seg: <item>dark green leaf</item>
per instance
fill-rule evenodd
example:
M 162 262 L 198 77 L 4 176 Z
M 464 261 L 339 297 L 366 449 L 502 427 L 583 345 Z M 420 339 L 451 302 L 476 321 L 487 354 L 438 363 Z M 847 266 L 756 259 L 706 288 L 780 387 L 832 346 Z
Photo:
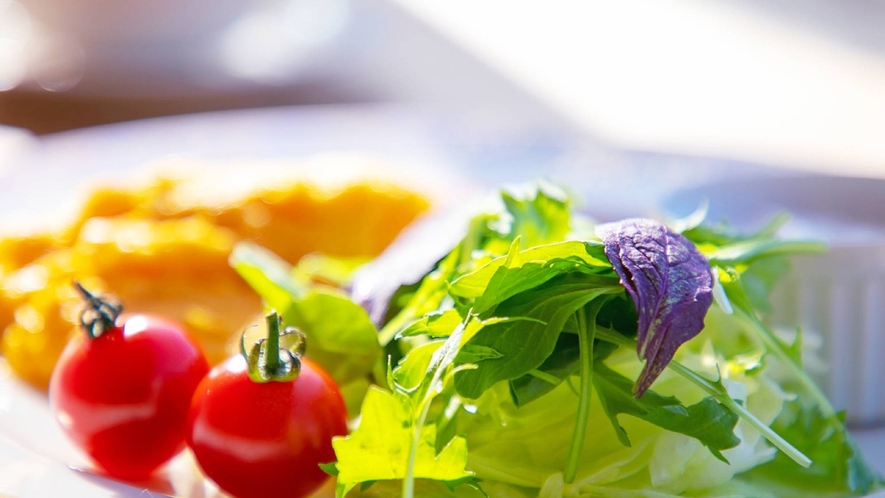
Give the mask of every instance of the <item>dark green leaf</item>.
M 476 363 L 493 359 L 502 358 L 504 355 L 498 351 L 490 347 L 476 344 L 469 343 L 460 349 L 454 361 L 459 364 Z
M 679 409 L 675 412 L 668 407 L 659 408 L 650 412 L 646 420 L 669 431 L 680 433 L 695 438 L 705 445 L 714 456 L 723 462 L 728 463 L 720 451 L 737 446 L 741 441 L 735 436 L 733 431 L 739 419 L 737 415 L 710 397 L 708 397 L 695 404 L 687 407 L 687 416 L 681 416 Z
M 524 375 L 510 381 L 510 392 L 516 406 L 522 406 L 541 397 L 551 391 L 579 369 L 580 363 L 580 353 L 577 336 L 573 334 L 560 334 L 553 352 L 537 370 L 556 378 L 558 382 L 554 384 L 530 374 Z
M 594 384 L 604 409 L 623 444 L 630 445 L 628 436 L 617 420 L 619 414 L 631 415 L 670 431 L 679 433 L 695 438 L 703 444 L 720 460 L 725 461 L 720 451 L 737 446 L 740 442 L 733 432 L 738 420 L 738 416 L 711 398 L 707 398 L 696 404 L 685 408 L 677 398 L 662 396 L 652 391 L 648 391 L 640 398 L 635 398 L 632 394 L 632 381 L 598 362 L 595 367 Z
M 330 463 L 320 463 L 319 466 L 325 473 L 331 476 L 338 476 L 338 470 L 335 462 Z
M 629 298 L 626 294 L 621 294 L 609 299 L 600 311 L 597 317 L 597 325 L 610 328 L 619 332 L 627 337 L 635 337 L 637 333 L 637 325 L 638 317 L 635 308 Z
M 622 292 L 620 285 L 612 286 L 609 278 L 592 275 L 574 274 L 557 280 L 544 287 L 522 293 L 499 305 L 496 311 L 497 316 L 530 318 L 538 321 L 509 321 L 484 326 L 466 344 L 489 347 L 503 354 L 502 358 L 484 360 L 476 369 L 459 372 L 455 377 L 455 386 L 459 394 L 468 398 L 476 398 L 497 382 L 518 378 L 539 367 L 552 353 L 566 320 L 577 310 L 600 295 Z
M 855 443 L 839 420 L 835 425 L 832 419 L 821 414 L 817 407 L 803 407 L 800 399 L 788 403 L 783 412 L 772 424 L 772 428 L 812 460 L 812 465 L 807 469 L 796 465 L 780 451 L 773 460 L 751 471 L 751 476 L 759 476 L 775 482 L 785 483 L 806 490 L 806 496 L 830 494 L 839 495 L 863 495 L 881 487 L 885 484 L 877 473 L 862 457 Z M 802 496 L 801 491 L 793 496 Z

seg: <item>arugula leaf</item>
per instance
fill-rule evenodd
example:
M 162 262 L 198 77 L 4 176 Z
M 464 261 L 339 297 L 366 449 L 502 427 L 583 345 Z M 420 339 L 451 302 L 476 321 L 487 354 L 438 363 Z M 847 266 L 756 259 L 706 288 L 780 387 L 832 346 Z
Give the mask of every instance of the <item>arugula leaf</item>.
M 488 226 L 493 232 L 493 236 L 485 242 L 485 249 L 495 253 L 504 254 L 515 237 L 520 236 L 529 247 L 563 240 L 570 230 L 570 201 L 567 195 L 559 188 L 547 182 L 538 182 L 534 184 L 508 187 L 502 190 L 500 196 L 505 209 L 489 219 Z
M 360 427 L 345 438 L 335 438 L 332 443 L 338 460 L 336 467 L 338 473 L 336 497 L 341 498 L 358 484 L 383 480 L 401 480 L 407 477 L 414 428 L 403 421 L 411 421 L 413 416 L 408 403 L 402 396 L 373 387 L 369 391 L 363 404 Z M 435 446 L 437 437 L 435 424 L 426 424 L 420 428 L 412 473 L 413 478 L 431 479 L 446 482 L 462 482 L 466 478 L 472 478 L 473 474 L 465 470 L 467 462 L 467 448 L 465 439 L 456 436 L 437 454 Z
M 520 292 L 537 286 L 558 275 L 573 271 L 583 271 L 589 273 L 601 273 L 611 269 L 611 264 L 606 260 L 603 247 L 593 242 L 569 241 L 533 247 L 517 252 L 509 261 L 507 256 L 499 257 L 470 273 L 462 276 L 452 282 L 448 291 L 454 296 L 469 299 L 484 299 L 474 304 L 474 312 L 481 313 L 486 310 L 493 300 L 499 302 Z
M 495 315 L 503 317 L 524 317 L 532 320 L 509 321 L 485 325 L 466 344 L 489 347 L 501 353 L 502 357 L 481 362 L 476 369 L 459 372 L 455 377 L 455 388 L 460 395 L 475 399 L 497 382 L 518 378 L 537 368 L 551 355 L 565 323 L 574 312 L 601 295 L 622 292 L 621 286 L 613 285 L 610 278 L 578 273 L 564 276 L 548 285 L 522 293 L 500 304 L 495 311 Z
M 758 431 L 773 445 L 790 457 L 793 461 L 801 466 L 806 467 L 812 465 L 810 459 L 785 440 L 740 403 L 733 399 L 720 378 L 715 381 L 709 380 L 696 372 L 676 362 L 671 362 L 667 366 L 685 379 L 694 384 L 725 407 L 733 412 Z M 636 347 L 636 342 L 613 331 L 601 328 L 597 328 L 596 334 L 599 338 L 612 343 L 628 347 Z
M 703 329 L 706 313 L 712 303 L 712 276 L 709 264 L 694 245 L 682 235 L 655 221 L 644 219 L 630 219 L 598 226 L 596 230 L 605 245 L 605 253 L 634 302 L 639 317 L 638 330 L 638 354 L 647 361 L 634 388 L 635 396 L 642 396 L 672 359 L 678 347 L 699 333 Z
M 514 187 L 500 193 L 501 208 L 493 212 L 477 215 L 470 221 L 467 233 L 461 241 L 421 282 L 409 301 L 397 315 L 384 325 L 379 335 L 379 342 L 385 346 L 410 324 L 427 313 L 437 310 L 444 299 L 448 296 L 448 284 L 460 275 L 486 263 L 490 259 L 505 254 L 518 237 L 530 246 L 561 241 L 569 231 L 570 210 L 568 197 L 560 190 L 552 185 L 541 183 L 524 188 Z
M 881 478 L 864 460 L 856 445 L 844 428 L 834 427 L 833 418 L 825 416 L 815 407 L 802 407 L 801 400 L 796 400 L 785 406 L 785 413 L 778 417 L 771 427 L 810 457 L 814 463 L 807 469 L 794 465 L 784 454 L 777 454 L 773 460 L 751 471 L 751 477 L 762 477 L 771 481 L 793 484 L 795 496 L 831 493 L 836 495 L 853 494 L 866 494 L 885 485 Z M 843 421 L 841 416 L 837 416 L 839 423 Z M 799 487 L 802 491 L 797 492 L 794 487 Z
M 642 398 L 635 398 L 632 394 L 632 382 L 600 362 L 595 365 L 594 383 L 601 403 L 623 445 L 630 446 L 628 435 L 616 418 L 620 414 L 627 414 L 641 419 L 670 431 L 680 433 L 695 438 L 707 447 L 716 458 L 727 463 L 720 451 L 737 446 L 740 442 L 733 432 L 739 417 L 709 396 L 696 404 L 686 407 L 675 397 L 662 396 L 652 391 L 647 391 Z

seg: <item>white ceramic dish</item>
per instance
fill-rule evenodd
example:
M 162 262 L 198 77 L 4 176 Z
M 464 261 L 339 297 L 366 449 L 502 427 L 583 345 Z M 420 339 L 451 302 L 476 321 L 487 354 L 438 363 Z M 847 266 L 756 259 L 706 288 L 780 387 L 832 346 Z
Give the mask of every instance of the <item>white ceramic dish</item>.
M 773 295 L 772 322 L 784 326 L 800 326 L 808 332 L 821 334 L 823 343 L 820 353 L 827 369 L 817 375 L 837 409 L 847 409 L 850 422 L 864 424 L 885 423 L 885 391 L 881 383 L 885 375 L 885 272 L 885 181 L 881 180 L 824 176 L 810 176 L 801 178 L 768 178 L 736 182 L 722 182 L 678 192 L 665 201 L 665 209 L 677 215 L 687 213 L 704 198 L 709 202 L 708 221 L 715 222 L 725 220 L 742 230 L 758 229 L 780 212 L 791 213 L 791 218 L 779 231 L 784 237 L 819 240 L 828 243 L 828 254 L 794 258 L 791 276 L 779 283 Z

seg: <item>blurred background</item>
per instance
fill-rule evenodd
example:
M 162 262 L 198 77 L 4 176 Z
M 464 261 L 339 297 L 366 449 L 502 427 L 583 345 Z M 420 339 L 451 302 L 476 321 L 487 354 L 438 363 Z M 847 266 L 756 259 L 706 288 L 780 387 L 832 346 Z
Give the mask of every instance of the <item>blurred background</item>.
M 865 176 L 885 176 L 885 14 L 885 3 L 871 0 L 787 0 L 711 2 L 692 0 L 601 2 L 553 0 L 549 2 L 378 0 L 167 0 L 122 3 L 103 0 L 0 0 L 0 123 L 38 134 L 141 118 L 215 110 L 292 105 L 388 103 L 485 110 L 506 114 L 509 120 L 554 122 L 592 142 L 628 149 L 706 156 L 757 162 L 804 170 L 829 171 Z M 25 140 L 23 132 L 7 130 L 0 137 L 0 147 L 12 148 Z

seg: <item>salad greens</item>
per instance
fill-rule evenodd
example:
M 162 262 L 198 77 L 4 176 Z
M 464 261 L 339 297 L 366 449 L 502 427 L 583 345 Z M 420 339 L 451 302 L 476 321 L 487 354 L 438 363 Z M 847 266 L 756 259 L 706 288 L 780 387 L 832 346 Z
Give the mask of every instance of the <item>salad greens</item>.
M 865 494 L 883 486 L 882 478 L 866 465 L 845 428 L 844 421 L 804 371 L 802 331 L 787 340 L 764 322 L 769 290 L 783 275 L 786 255 L 823 250 L 817 243 L 776 240 L 774 224 L 748 237 L 701 225 L 702 212 L 668 226 L 651 220 L 636 219 L 596 226 L 572 211 L 568 195 L 547 183 L 504 190 L 493 209 L 473 217 L 462 240 L 415 282 L 405 282 L 385 303 L 387 312 L 374 321 L 343 292 L 315 284 L 300 271 L 255 245 L 240 245 L 230 259 L 233 266 L 286 321 L 300 327 L 308 337 L 308 354 L 333 374 L 357 422 L 350 436 L 333 440 L 337 460 L 322 467 L 338 477 L 338 496 L 574 498 L 596 496 L 849 496 Z

